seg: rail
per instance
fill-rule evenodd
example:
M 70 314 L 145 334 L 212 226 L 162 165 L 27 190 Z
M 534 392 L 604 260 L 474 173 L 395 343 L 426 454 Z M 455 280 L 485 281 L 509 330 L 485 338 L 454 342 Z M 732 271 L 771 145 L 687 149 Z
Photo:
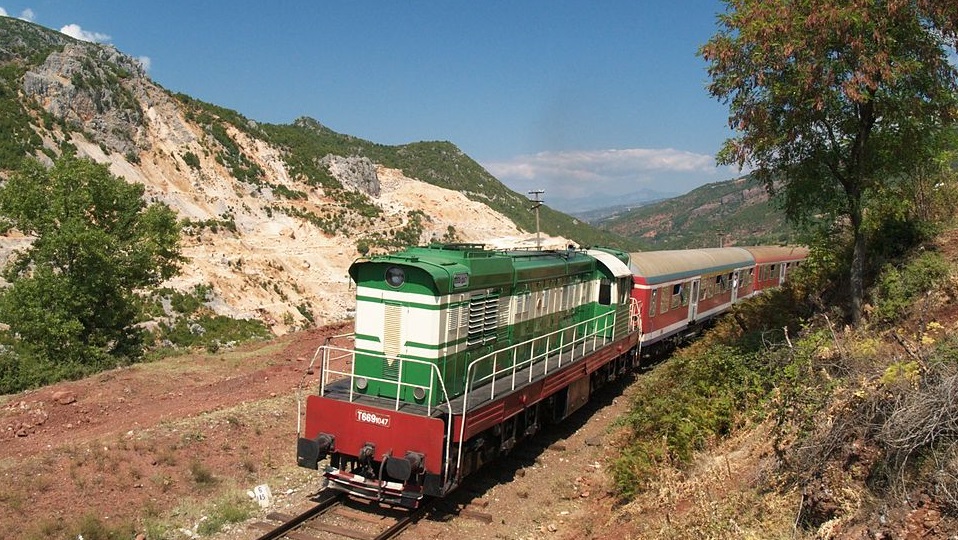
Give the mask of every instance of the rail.
M 463 399 L 464 413 L 469 391 L 490 384 L 490 399 L 494 398 L 497 392 L 497 381 L 509 379 L 509 392 L 516 389 L 517 373 L 543 360 L 555 356 L 556 364 L 552 369 L 558 369 L 574 360 L 578 351 L 581 357 L 614 340 L 615 326 L 615 312 L 611 311 L 586 320 L 489 353 L 471 362 L 467 367 L 466 394 Z M 507 367 L 499 369 L 494 368 L 503 356 L 512 358 Z M 476 377 L 475 374 L 485 364 L 492 364 L 487 366 L 490 372 L 486 375 Z M 518 355 L 527 348 L 532 356 L 520 361 Z M 543 369 L 543 375 L 548 375 L 550 367 L 547 361 Z M 533 370 L 529 369 L 528 383 L 533 380 Z M 566 342 L 566 335 L 571 332 L 574 337 Z

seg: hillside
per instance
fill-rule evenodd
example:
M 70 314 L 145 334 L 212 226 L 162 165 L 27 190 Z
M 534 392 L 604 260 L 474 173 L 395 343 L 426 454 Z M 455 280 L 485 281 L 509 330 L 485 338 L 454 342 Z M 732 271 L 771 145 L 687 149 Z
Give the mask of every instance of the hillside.
M 591 221 L 595 226 L 632 239 L 644 249 L 674 249 L 736 245 L 757 245 L 796 242 L 795 231 L 785 222 L 783 213 L 770 200 L 765 188 L 746 177 L 705 185 L 678 197 L 633 208 L 626 208 L 607 217 Z
M 351 305 L 346 267 L 362 253 L 384 251 L 405 245 L 447 240 L 534 246 L 535 219 L 524 196 L 512 192 L 449 142 L 421 142 L 398 146 L 384 146 L 331 131 L 312 119 L 302 118 L 290 125 L 260 124 L 236 112 L 167 91 L 151 80 L 137 61 L 108 46 L 83 42 L 21 20 L 0 16 L 0 131 L 11 136 L 0 138 L 0 178 L 16 169 L 20 161 L 28 156 L 49 163 L 67 151 L 108 165 L 113 174 L 144 186 L 148 199 L 169 205 L 183 219 L 183 253 L 189 260 L 179 276 L 164 285 L 180 291 L 193 291 L 198 286 L 212 289 L 204 299 L 218 315 L 261 320 L 277 334 L 347 318 Z M 629 246 L 627 241 L 545 208 L 541 219 L 547 247 L 579 243 Z M 3 236 L 0 257 L 30 241 L 12 232 Z

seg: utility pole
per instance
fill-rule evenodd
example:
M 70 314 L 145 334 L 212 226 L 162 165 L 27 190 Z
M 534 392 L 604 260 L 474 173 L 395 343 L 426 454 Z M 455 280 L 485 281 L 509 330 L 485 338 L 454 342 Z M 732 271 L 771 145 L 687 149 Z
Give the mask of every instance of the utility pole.
M 539 209 L 544 201 L 539 196 L 544 193 L 544 190 L 538 189 L 540 190 L 532 190 L 527 193 L 533 197 L 529 200 L 533 203 L 532 210 L 535 210 L 536 220 L 536 246 L 537 250 L 541 250 L 540 228 L 539 215 Z

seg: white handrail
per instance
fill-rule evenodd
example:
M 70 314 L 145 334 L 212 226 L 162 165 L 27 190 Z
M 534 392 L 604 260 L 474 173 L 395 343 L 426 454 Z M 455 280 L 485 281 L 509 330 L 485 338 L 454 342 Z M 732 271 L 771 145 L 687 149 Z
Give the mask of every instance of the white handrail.
M 611 330 L 612 334 L 608 336 L 602 335 L 603 345 L 614 340 L 614 336 L 616 313 L 614 309 L 610 311 L 559 330 L 554 331 L 493 352 L 476 359 L 469 364 L 466 371 L 466 379 L 462 398 L 463 404 L 460 420 L 460 429 L 456 463 L 458 471 L 462 462 L 462 453 L 465 442 L 464 437 L 470 389 L 475 389 L 476 382 L 485 381 L 491 378 L 491 392 L 490 399 L 495 398 L 495 384 L 496 376 L 512 369 L 514 380 L 518 365 L 529 366 L 531 379 L 532 365 L 536 363 L 540 357 L 547 360 L 551 351 L 555 353 L 556 349 L 549 349 L 549 339 L 556 334 L 563 334 L 571 328 L 574 334 L 580 326 L 584 329 L 583 336 L 573 340 L 572 347 L 574 351 L 576 341 L 581 341 L 583 346 L 582 357 L 585 357 L 588 338 L 592 337 L 592 352 L 598 349 L 596 345 L 599 334 Z M 510 349 L 515 351 L 526 345 L 530 345 L 530 358 L 520 363 L 514 361 L 510 369 L 494 370 L 490 374 L 470 383 L 470 377 L 479 363 L 492 358 L 493 364 L 496 356 Z M 535 354 L 535 342 L 546 339 L 546 351 L 540 354 Z M 557 369 L 562 366 L 562 341 L 560 340 Z M 588 327 L 590 323 L 594 323 L 592 334 L 588 334 Z M 548 362 L 545 363 L 543 375 L 548 374 Z M 599 321 L 604 319 L 604 323 L 600 328 Z M 447 460 L 447 479 L 449 464 Z M 575 357 L 573 352 L 571 359 Z M 453 444 L 450 439 L 449 445 Z

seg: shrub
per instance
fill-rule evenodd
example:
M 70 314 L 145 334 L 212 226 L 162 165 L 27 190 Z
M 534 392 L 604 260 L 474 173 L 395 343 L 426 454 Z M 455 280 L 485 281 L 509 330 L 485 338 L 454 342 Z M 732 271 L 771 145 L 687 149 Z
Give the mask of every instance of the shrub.
M 949 263 L 938 253 L 925 251 L 897 266 L 886 264 L 879 275 L 873 296 L 874 309 L 873 316 L 879 321 L 888 322 L 896 320 L 906 313 L 921 295 L 937 287 L 950 273 Z
M 197 155 L 190 151 L 187 151 L 182 157 L 183 161 L 190 167 L 196 170 L 198 170 L 202 167 L 199 159 Z
M 720 345 L 693 347 L 679 353 L 639 382 L 638 397 L 624 421 L 632 431 L 634 440 L 613 465 L 613 476 L 620 495 L 627 498 L 637 493 L 663 462 L 678 466 L 689 464 L 695 452 L 717 437 L 727 435 L 740 419 L 738 411 L 747 409 L 770 391 L 770 380 L 762 374 L 766 371 L 753 353 L 743 353 L 731 347 Z

